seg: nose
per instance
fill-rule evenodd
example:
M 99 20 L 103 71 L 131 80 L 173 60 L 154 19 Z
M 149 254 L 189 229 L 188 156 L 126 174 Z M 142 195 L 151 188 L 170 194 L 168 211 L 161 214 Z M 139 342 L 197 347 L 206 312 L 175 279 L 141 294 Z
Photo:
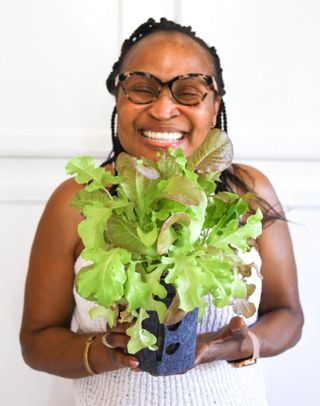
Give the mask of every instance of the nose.
M 148 111 L 151 116 L 155 119 L 159 121 L 165 121 L 170 119 L 179 115 L 179 109 L 168 88 L 163 88 L 160 93 L 157 99 L 150 104 Z

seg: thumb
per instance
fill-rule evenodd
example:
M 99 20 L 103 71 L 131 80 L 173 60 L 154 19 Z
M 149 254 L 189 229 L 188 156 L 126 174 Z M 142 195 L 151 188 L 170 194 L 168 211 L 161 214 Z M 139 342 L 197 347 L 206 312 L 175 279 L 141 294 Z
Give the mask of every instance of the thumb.
M 232 318 L 229 323 L 229 331 L 232 336 L 243 337 L 243 338 L 247 336 L 248 334 L 248 328 L 244 321 L 242 317 L 238 316 L 236 316 Z

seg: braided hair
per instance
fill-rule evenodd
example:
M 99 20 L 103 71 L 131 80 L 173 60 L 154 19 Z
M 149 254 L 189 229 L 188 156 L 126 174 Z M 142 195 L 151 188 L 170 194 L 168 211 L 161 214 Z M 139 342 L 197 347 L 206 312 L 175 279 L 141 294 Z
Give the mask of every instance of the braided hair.
M 142 24 L 132 33 L 130 37 L 123 42 L 119 58 L 114 64 L 106 82 L 107 88 L 110 93 L 115 95 L 117 90 L 115 84 L 115 79 L 120 72 L 125 58 L 130 50 L 142 39 L 151 34 L 158 32 L 172 32 L 181 33 L 188 36 L 206 50 L 213 63 L 218 90 L 218 94 L 221 96 L 221 100 L 215 127 L 228 132 L 226 107 L 222 97 L 225 93 L 225 88 L 220 60 L 215 47 L 211 47 L 203 40 L 197 36 L 190 26 L 183 26 L 173 21 L 162 18 L 157 23 L 154 19 L 150 18 Z M 254 192 L 254 182 L 252 179 L 252 186 L 247 185 L 243 180 L 242 172 L 247 172 L 238 165 L 233 164 L 233 170 L 226 169 L 222 172 L 218 186 L 218 190 L 224 190 L 233 191 L 236 187 L 246 192 Z M 105 162 L 101 166 L 114 162 L 119 154 L 124 151 L 116 132 L 115 126 L 117 111 L 115 106 L 111 118 L 111 131 L 113 148 Z M 264 214 L 264 223 L 269 224 L 278 219 L 285 220 L 284 216 L 271 206 L 263 198 L 257 197 L 261 208 Z
M 151 34 L 158 32 L 178 32 L 186 35 L 202 46 L 208 53 L 212 60 L 215 70 L 218 89 L 218 94 L 222 96 L 225 94 L 225 89 L 219 57 L 214 47 L 209 47 L 201 38 L 197 37 L 195 33 L 190 26 L 184 26 L 162 17 L 158 23 L 150 17 L 146 22 L 142 24 L 132 33 L 130 37 L 123 42 L 119 58 L 114 64 L 106 82 L 107 88 L 111 94 L 115 95 L 116 91 L 115 82 L 117 75 L 121 72 L 121 68 L 125 58 L 130 50 L 143 38 Z M 116 133 L 115 126 L 116 114 L 117 114 L 115 106 L 111 118 L 111 129 L 113 149 L 109 155 L 108 159 L 104 164 L 112 162 L 123 150 Z M 215 127 L 227 132 L 227 116 L 224 101 L 221 99 L 220 107 L 218 113 Z

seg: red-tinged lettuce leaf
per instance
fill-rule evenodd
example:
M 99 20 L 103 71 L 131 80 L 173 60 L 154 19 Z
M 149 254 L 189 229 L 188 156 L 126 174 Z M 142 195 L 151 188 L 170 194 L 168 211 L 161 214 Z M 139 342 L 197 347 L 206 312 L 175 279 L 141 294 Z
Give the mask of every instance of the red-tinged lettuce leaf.
M 133 313 L 135 312 L 130 312 L 126 309 L 122 311 L 121 311 L 119 315 L 118 322 L 121 323 L 131 323 L 134 319 Z
M 81 239 L 86 249 L 105 248 L 106 246 L 106 242 L 104 238 L 104 234 L 107 220 L 112 213 L 111 209 L 103 207 L 102 203 L 98 201 L 87 206 L 83 209 L 83 213 L 87 218 L 80 223 L 78 227 L 78 232 Z
M 110 209 L 114 209 L 124 207 L 126 207 L 131 204 L 127 201 L 114 197 L 111 200 L 110 196 L 101 190 L 96 190 L 92 192 L 89 192 L 85 189 L 81 189 L 83 190 L 77 192 L 74 196 L 70 202 L 70 206 L 83 211 L 84 207 L 88 205 L 95 205 L 96 203 L 100 203 L 101 207 L 105 207 Z
M 146 178 L 150 180 L 155 180 L 159 178 L 160 176 L 159 172 L 154 168 L 152 167 L 148 167 L 142 164 L 140 164 L 137 160 L 135 166 L 135 167 L 138 173 L 139 173 Z
M 136 263 L 132 262 L 129 266 L 127 270 L 127 280 L 125 285 L 125 289 L 124 296 L 128 303 L 127 310 L 130 312 L 135 309 L 142 307 L 144 307 L 148 299 L 151 290 L 150 286 L 146 283 L 142 281 L 141 273 L 136 272 Z
M 170 247 L 174 241 L 174 237 L 171 228 L 172 224 L 182 224 L 188 226 L 190 223 L 190 216 L 186 213 L 176 213 L 169 217 L 163 224 L 160 231 L 157 243 L 157 251 L 158 255 L 162 255 L 168 252 Z
M 237 314 L 241 315 L 247 318 L 251 317 L 256 311 L 256 308 L 254 304 L 250 302 L 248 298 L 253 294 L 256 288 L 256 286 L 252 284 L 247 284 L 246 287 L 247 293 L 245 298 L 235 298 L 233 301 L 233 311 Z
M 157 341 L 156 337 L 146 330 L 142 328 L 142 321 L 149 317 L 145 310 L 142 307 L 139 312 L 139 315 L 135 324 L 131 327 L 126 330 L 126 334 L 130 337 L 130 339 L 127 346 L 129 354 L 135 354 L 139 351 L 144 348 L 148 348 L 153 351 L 157 350 L 159 348 L 155 345 Z
M 155 179 L 158 173 L 155 168 L 149 168 L 150 170 L 147 177 L 145 176 L 148 168 L 143 169 L 143 165 L 137 163 L 137 159 L 125 153 L 121 153 L 118 157 L 116 163 L 116 167 L 118 172 L 121 177 L 121 187 L 133 205 L 134 203 L 139 220 L 150 210 L 149 207 L 157 192 L 156 182 Z
M 85 189 L 81 189 L 83 190 L 78 191 L 73 197 L 70 202 L 70 206 L 80 210 L 81 211 L 83 210 L 85 206 L 93 204 L 96 204 L 97 202 L 101 203 L 101 206 L 106 206 L 108 202 L 111 202 L 110 198 L 104 191 L 98 190 L 91 192 L 89 192 Z
M 162 178 L 167 179 L 172 177 L 181 173 L 179 166 L 175 160 L 171 155 L 169 155 L 167 151 L 162 151 L 158 154 L 160 154 L 160 158 L 157 162 L 157 167 L 160 173 Z
M 125 266 L 131 259 L 131 255 L 127 251 L 120 248 L 114 248 L 107 251 L 100 248 L 92 250 L 85 250 L 82 254 L 83 258 L 86 259 L 92 260 L 94 263 L 81 269 L 77 275 L 75 283 L 78 294 L 85 299 L 93 301 L 103 307 L 108 308 L 123 297 L 124 291 L 124 287 L 127 277 Z
M 186 312 L 181 309 L 180 308 L 180 299 L 178 293 L 176 293 L 164 317 L 163 324 L 168 326 L 176 324 L 182 320 L 185 316 Z
M 174 176 L 168 180 L 161 182 L 159 186 L 165 185 L 158 196 L 156 198 L 157 200 L 162 199 L 167 199 L 175 201 L 185 205 L 199 205 L 202 199 L 201 194 L 201 189 L 191 180 L 185 177 L 179 176 Z
M 233 302 L 233 310 L 236 314 L 241 315 L 247 318 L 253 316 L 256 311 L 256 308 L 254 304 L 250 302 L 249 301 L 249 300 L 245 298 L 243 299 L 234 299 Z
M 115 215 L 111 215 L 107 222 L 107 233 L 108 237 L 112 242 L 116 246 L 123 248 L 131 252 L 146 255 L 154 256 L 155 250 L 150 247 L 146 247 L 139 237 L 137 233 L 137 227 L 131 222 L 129 222 L 124 219 L 120 217 Z
M 213 129 L 208 134 L 206 138 L 199 148 L 187 159 L 187 168 L 191 171 L 195 170 L 199 173 L 212 172 L 221 172 L 231 164 L 233 157 L 233 149 L 231 141 L 226 133 L 218 129 Z
M 120 153 L 116 161 L 116 167 L 119 174 L 121 178 L 121 186 L 130 200 L 135 203 L 138 200 L 136 186 L 136 180 L 137 174 L 135 162 L 135 158 L 132 157 L 126 153 Z

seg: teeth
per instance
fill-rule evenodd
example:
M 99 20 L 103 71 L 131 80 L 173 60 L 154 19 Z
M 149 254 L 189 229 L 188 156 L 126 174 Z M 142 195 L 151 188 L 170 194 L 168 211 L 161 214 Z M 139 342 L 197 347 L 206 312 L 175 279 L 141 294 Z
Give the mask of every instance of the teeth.
M 142 134 L 147 137 L 150 138 L 154 139 L 167 140 L 178 140 L 182 138 L 183 137 L 183 133 L 177 132 L 160 132 L 146 131 L 142 131 Z

